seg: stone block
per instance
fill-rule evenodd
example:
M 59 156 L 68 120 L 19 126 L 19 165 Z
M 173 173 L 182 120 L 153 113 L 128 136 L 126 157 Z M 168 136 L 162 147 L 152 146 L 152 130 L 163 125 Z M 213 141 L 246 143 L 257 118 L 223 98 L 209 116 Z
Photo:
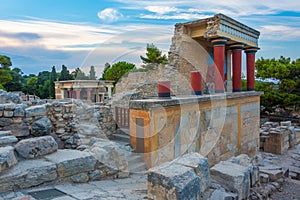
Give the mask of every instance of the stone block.
M 0 175 L 0 193 L 9 191 L 18 190 L 35 186 L 37 186 L 43 183 L 52 181 L 56 179 L 57 178 L 56 165 L 52 163 L 44 161 L 45 160 L 24 160 L 26 161 L 19 162 L 17 165 L 10 169 L 4 174 Z
M 16 104 L 12 103 L 6 103 L 8 104 L 4 104 L 4 110 L 11 111 L 12 111 L 16 108 Z
M 0 131 L 0 137 L 4 136 L 8 136 L 12 135 L 12 132 L 10 131 Z
M 3 115 L 5 117 L 9 118 L 13 117 L 14 113 L 14 111 L 6 110 L 4 110 Z
M 259 175 L 260 183 L 269 183 L 270 179 L 269 181 L 269 175 L 267 174 L 262 173 L 260 174 Z
M 267 167 L 261 167 L 259 170 L 260 173 L 267 174 L 269 177 L 270 181 L 276 181 L 281 178 L 283 177 L 283 172 L 281 168 L 272 168 L 274 169 Z
M 17 106 L 14 111 L 14 116 L 17 117 L 24 117 L 25 115 L 25 111 L 23 106 Z
M 0 147 L 0 173 L 6 169 L 10 168 L 15 165 L 17 164 L 17 160 L 14 153 L 14 148 L 10 146 L 6 146 L 8 147 Z
M 196 174 L 193 168 L 183 166 L 179 164 L 173 163 L 168 163 L 162 165 L 158 167 L 153 168 L 148 171 L 148 199 L 164 199 L 169 200 L 178 199 L 176 200 L 191 199 L 198 200 L 201 194 L 200 189 L 200 178 Z
M 87 172 L 94 170 L 96 162 L 95 158 L 88 152 L 84 152 L 75 150 L 70 150 L 67 149 L 63 150 L 59 150 L 55 153 L 45 156 L 46 159 L 51 162 L 55 163 L 57 166 L 58 175 L 62 178 L 72 176 L 80 173 Z
M 0 118 L 0 126 L 5 127 L 10 126 L 13 122 L 14 121 L 10 118 L 6 118 L 2 117 L 4 118 Z
M 15 136 L 11 135 L 7 136 L 4 136 L 0 137 L 0 146 L 5 146 L 10 145 L 14 143 L 18 142 L 18 140 Z
M 35 136 L 41 136 L 46 135 L 50 133 L 53 126 L 51 121 L 50 121 L 48 117 L 46 117 L 46 116 L 34 122 L 33 123 L 31 126 L 31 134 Z
M 71 180 L 75 183 L 84 183 L 89 181 L 89 177 L 87 173 L 78 173 L 80 174 L 73 175 L 71 178 Z
M 292 125 L 291 121 L 282 121 L 284 122 L 280 122 L 281 127 L 282 126 L 286 126 L 287 128 L 291 126 L 292 126 Z
M 43 137 L 39 137 L 22 140 L 18 143 L 15 146 L 16 150 L 21 157 L 28 159 L 30 159 L 49 154 L 54 152 L 57 151 L 58 147 L 58 145 L 52 136 L 45 136 Z
M 238 164 L 242 166 L 247 167 L 249 170 L 250 176 L 251 186 L 254 186 L 257 182 L 258 184 L 259 178 L 259 168 L 253 164 L 251 160 L 248 155 L 244 154 L 241 154 L 236 157 L 234 157 L 228 160 L 229 161 L 233 163 Z
M 189 153 L 191 154 L 187 154 L 182 157 L 181 157 L 174 161 L 179 164 L 184 166 L 193 168 L 196 174 L 196 175 L 200 177 L 200 191 L 201 193 L 205 191 L 209 186 L 211 181 L 210 180 L 210 167 L 208 161 L 209 160 L 201 155 L 202 154 L 196 153 Z
M 33 106 L 25 109 L 25 116 L 28 117 L 41 117 L 46 116 L 46 106 L 44 105 L 36 105 L 38 106 Z
M 250 193 L 250 175 L 249 170 L 248 168 L 231 162 L 225 161 L 223 161 L 211 168 L 211 177 L 222 185 L 222 187 L 227 188 L 231 191 L 238 194 L 238 198 L 239 200 L 246 199 L 249 197 Z

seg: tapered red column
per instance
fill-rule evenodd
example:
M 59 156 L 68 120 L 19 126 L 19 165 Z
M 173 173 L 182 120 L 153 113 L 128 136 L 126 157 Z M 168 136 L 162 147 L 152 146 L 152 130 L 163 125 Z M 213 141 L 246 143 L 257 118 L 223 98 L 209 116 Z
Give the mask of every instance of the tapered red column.
M 247 90 L 250 91 L 254 91 L 255 85 L 255 54 L 257 51 L 257 49 L 248 49 L 246 50 L 245 51 L 246 55 L 247 69 Z
M 76 99 L 80 99 L 80 94 L 81 90 L 80 89 L 76 89 Z
M 197 71 L 194 71 L 190 72 L 190 77 L 192 90 L 192 94 L 195 95 L 202 95 L 202 77 L 201 72 Z
M 224 83 L 225 79 L 224 70 L 225 50 L 225 45 L 227 40 L 223 39 L 217 39 L 212 41 L 213 46 L 214 50 L 214 62 L 216 67 L 215 68 L 214 76 L 215 80 L 215 92 L 218 93 L 223 93 L 224 91 Z
M 87 89 L 87 100 L 91 101 L 92 91 L 92 89 Z
M 68 94 L 69 98 L 73 98 L 73 89 L 68 89 L 69 96 Z
M 233 92 L 241 92 L 242 86 L 241 75 L 242 69 L 241 71 L 242 65 L 242 53 L 243 45 L 234 45 L 231 47 L 232 51 L 232 57 L 233 75 Z

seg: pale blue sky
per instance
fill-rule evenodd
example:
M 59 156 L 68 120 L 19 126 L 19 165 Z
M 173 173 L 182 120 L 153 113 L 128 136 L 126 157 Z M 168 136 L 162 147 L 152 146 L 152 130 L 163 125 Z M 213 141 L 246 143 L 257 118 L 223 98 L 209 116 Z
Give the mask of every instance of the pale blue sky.
M 153 43 L 166 53 L 170 46 L 175 23 L 184 22 L 208 17 L 218 13 L 222 13 L 260 31 L 261 35 L 259 45 L 261 49 L 256 57 L 277 58 L 281 55 L 295 59 L 300 57 L 300 1 L 292 0 L 283 0 L 279 1 L 271 0 L 253 0 L 249 1 L 233 0 L 220 1 L 200 0 L 166 0 L 162 1 L 154 0 L 149 1 L 137 0 L 114 0 L 110 1 L 104 0 L 2 0 L 0 10 L 0 53 L 10 56 L 13 62 L 13 67 L 19 67 L 26 73 L 36 73 L 43 70 L 50 71 L 53 64 L 59 71 L 62 63 L 70 68 L 96 66 L 98 74 L 102 71 L 106 62 L 112 63 L 120 60 L 124 60 L 138 64 L 140 63 L 139 55 L 144 54 L 147 43 Z

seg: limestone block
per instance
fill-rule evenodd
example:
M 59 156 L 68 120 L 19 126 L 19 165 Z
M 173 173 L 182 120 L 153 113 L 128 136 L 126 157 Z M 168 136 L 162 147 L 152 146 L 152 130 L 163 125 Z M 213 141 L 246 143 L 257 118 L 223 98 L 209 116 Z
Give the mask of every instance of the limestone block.
M 55 164 L 41 160 L 27 160 L 20 162 L 14 167 L 10 169 L 7 173 L 0 175 L 0 193 L 3 192 L 22 189 L 27 188 L 34 186 L 37 186 L 43 183 L 55 180 L 57 177 L 56 168 Z
M 84 183 L 89 181 L 89 177 L 87 173 L 78 173 L 80 174 L 73 175 L 71 178 L 71 180 L 75 183 Z
M 25 111 L 23 106 L 17 106 L 14 111 L 14 116 L 17 117 L 24 117 L 25 115 Z
M 16 104 L 12 103 L 6 103 L 8 104 L 4 104 L 4 110 L 11 111 L 12 111 L 16 108 Z
M 14 121 L 10 118 L 6 118 L 2 117 L 1 119 L 0 117 L 0 126 L 5 127 L 10 126 L 13 122 Z
M 78 129 L 77 129 L 79 134 L 90 136 L 101 136 L 101 132 L 100 132 L 99 128 L 95 125 L 91 124 L 80 124 L 79 126 L 78 124 Z M 102 135 L 103 137 L 104 135 L 104 134 Z
M 5 117 L 9 118 L 13 117 L 14 113 L 14 111 L 6 110 L 4 110 L 3 115 Z
M 15 145 L 16 150 L 21 157 L 28 159 L 30 159 L 49 154 L 54 152 L 57 151 L 58 147 L 58 145 L 52 136 L 45 136 L 43 137 L 39 137 L 22 140 L 18 143 Z
M 233 200 L 238 199 L 238 197 L 236 193 L 234 193 L 226 192 L 224 188 L 219 188 L 221 189 L 215 189 L 212 193 L 208 200 Z
M 7 136 L 4 136 L 0 137 L 0 146 L 5 146 L 10 145 L 14 143 L 18 142 L 18 140 L 15 136 L 11 135 Z
M 238 198 L 239 200 L 246 199 L 249 197 L 250 193 L 250 174 L 248 168 L 231 162 L 225 161 L 223 161 L 211 168 L 211 175 L 213 179 L 217 181 L 225 188 L 227 188 L 233 192 L 237 193 L 238 194 Z
M 14 148 L 10 146 L 6 146 L 8 147 L 0 147 L 0 173 L 6 169 L 10 168 L 15 165 L 17 164 L 17 160 L 14 153 Z
M 0 104 L 11 103 L 20 103 L 21 101 L 21 99 L 18 94 L 16 94 L 9 92 L 5 92 L 7 91 L 0 90 Z
M 46 106 L 44 105 L 36 105 L 38 106 L 33 106 L 25 109 L 25 116 L 28 117 L 39 117 L 46 116 Z
M 209 186 L 211 181 L 210 180 L 210 167 L 208 161 L 209 160 L 201 155 L 202 154 L 196 153 L 189 153 L 191 154 L 187 154 L 182 157 L 178 158 L 175 162 L 184 166 L 193 168 L 196 174 L 196 175 L 200 177 L 200 191 L 201 193 L 205 191 Z
M 259 180 L 259 170 L 257 166 L 253 165 L 252 161 L 251 160 L 248 155 L 244 154 L 240 154 L 239 156 L 235 157 L 232 158 L 227 161 L 246 167 L 249 169 L 250 176 L 251 186 L 254 186 Z
M 34 122 L 33 123 L 31 127 L 31 134 L 35 136 L 41 136 L 49 134 L 53 126 L 51 121 L 50 121 L 48 117 L 47 118 L 46 116 Z
M 51 162 L 55 163 L 57 166 L 58 175 L 62 178 L 72 176 L 81 173 L 90 171 L 94 169 L 96 162 L 95 158 L 88 152 L 84 152 L 75 150 L 70 150 L 67 149 L 63 150 L 59 150 L 55 153 L 45 156 L 46 159 Z
M 267 174 L 269 176 L 269 180 L 272 181 L 276 181 L 281 178 L 283 177 L 283 172 L 281 168 L 280 167 L 276 168 L 268 167 L 260 167 L 259 172 L 265 174 Z
M 284 121 L 279 123 L 281 124 L 279 125 L 283 126 L 287 126 L 287 128 L 291 126 L 292 126 L 292 125 L 291 121 Z
M 193 168 L 174 163 L 168 163 L 162 165 L 158 167 L 153 168 L 148 171 L 148 198 L 156 200 L 161 199 L 171 200 L 176 199 L 180 200 L 185 199 L 193 200 L 199 199 L 201 194 L 200 189 L 200 177 L 196 175 L 196 174 Z
M 12 134 L 12 132 L 10 131 L 0 131 L 0 137 L 4 136 L 8 136 Z
M 112 141 L 103 139 L 95 138 L 91 141 L 96 140 L 96 141 L 88 150 L 99 162 L 104 164 L 104 165 L 109 167 L 115 170 L 126 170 L 128 167 L 128 162 L 127 158 L 130 153 L 131 152 L 116 143 Z

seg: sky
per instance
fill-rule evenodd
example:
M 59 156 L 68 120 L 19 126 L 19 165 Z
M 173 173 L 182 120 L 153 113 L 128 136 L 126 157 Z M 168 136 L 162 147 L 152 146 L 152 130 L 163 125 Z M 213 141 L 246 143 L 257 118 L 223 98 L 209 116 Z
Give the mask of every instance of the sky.
M 36 73 L 45 70 L 50 71 L 53 65 L 59 72 L 62 65 L 66 65 L 70 70 L 79 67 L 87 72 L 91 65 L 95 65 L 98 76 L 103 70 L 105 63 L 113 63 L 124 60 L 139 65 L 141 61 L 139 56 L 144 55 L 147 43 L 152 43 L 167 54 L 171 44 L 175 24 L 210 17 L 218 13 L 222 13 L 247 25 L 261 32 L 259 43 L 260 50 L 257 54 L 257 58 L 277 58 L 283 56 L 295 59 L 300 58 L 300 1 L 294 0 L 250 0 L 226 0 L 221 1 L 201 0 L 154 0 L 148 1 L 140 0 L 17 0 L 1 0 L 0 13 L 0 54 L 10 56 L 14 67 L 20 67 L 25 74 Z

